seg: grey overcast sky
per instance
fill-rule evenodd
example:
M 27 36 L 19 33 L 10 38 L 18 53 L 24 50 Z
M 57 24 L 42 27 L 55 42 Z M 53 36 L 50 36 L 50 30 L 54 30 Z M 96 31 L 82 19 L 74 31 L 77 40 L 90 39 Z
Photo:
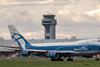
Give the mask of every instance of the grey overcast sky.
M 9 32 L 7 26 L 12 24 L 27 38 L 32 38 L 37 39 L 42 38 L 44 37 L 43 26 L 41 25 L 41 21 L 43 17 L 42 16 L 43 14 L 47 14 L 51 13 L 56 15 L 57 23 L 58 23 L 57 28 L 57 38 L 68 38 L 72 35 L 74 35 L 78 37 L 79 38 L 99 38 L 100 36 L 100 0 L 0 0 L 0 37 L 4 37 L 5 39 L 9 39 L 10 37 Z

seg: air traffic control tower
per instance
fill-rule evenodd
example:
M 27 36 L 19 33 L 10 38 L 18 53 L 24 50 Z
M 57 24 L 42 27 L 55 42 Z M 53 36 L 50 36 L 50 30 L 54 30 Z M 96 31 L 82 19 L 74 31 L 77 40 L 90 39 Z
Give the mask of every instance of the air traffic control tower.
M 50 15 L 52 14 L 48 15 L 43 15 L 42 24 L 44 26 L 45 30 L 45 39 L 55 39 L 56 37 L 56 27 L 57 21 L 56 23 L 55 15 Z

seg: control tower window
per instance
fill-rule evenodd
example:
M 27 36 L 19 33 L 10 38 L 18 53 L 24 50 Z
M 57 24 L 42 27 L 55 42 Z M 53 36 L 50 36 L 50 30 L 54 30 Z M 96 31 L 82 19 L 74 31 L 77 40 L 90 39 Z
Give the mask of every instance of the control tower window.
M 49 35 L 48 37 L 47 35 L 46 39 L 50 39 Z

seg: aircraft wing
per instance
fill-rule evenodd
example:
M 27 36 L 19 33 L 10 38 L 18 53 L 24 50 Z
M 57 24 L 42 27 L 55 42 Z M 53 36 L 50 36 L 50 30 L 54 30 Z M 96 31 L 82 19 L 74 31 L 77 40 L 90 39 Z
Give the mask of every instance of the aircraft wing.
M 0 46 L 1 47 L 13 48 L 18 48 L 20 47 L 12 46 Z
M 71 51 L 65 51 L 53 50 L 49 51 L 51 50 L 32 50 L 34 49 L 30 50 L 31 49 L 27 50 L 31 52 L 29 53 L 36 54 L 43 55 L 47 57 L 47 54 L 50 53 L 59 53 L 63 55 L 70 55 L 77 54 L 79 52 Z
M 7 46 L 0 46 L 2 48 L 4 48 L 9 51 L 9 50 L 12 51 L 18 51 L 16 52 L 20 51 L 19 47 Z

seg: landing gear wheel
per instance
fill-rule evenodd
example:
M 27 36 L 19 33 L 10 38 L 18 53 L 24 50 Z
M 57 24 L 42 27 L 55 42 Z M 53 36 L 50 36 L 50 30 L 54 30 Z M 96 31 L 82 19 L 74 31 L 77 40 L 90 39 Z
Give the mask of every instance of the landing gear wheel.
M 96 61 L 99 61 L 100 59 L 98 58 L 96 58 Z
M 73 58 L 70 57 L 66 60 L 69 61 L 73 61 Z
M 52 58 L 51 57 L 51 61 L 58 61 L 56 59 Z
M 58 61 L 64 61 L 64 59 L 58 59 Z
M 51 61 L 63 61 L 65 59 L 57 59 L 51 58 Z

